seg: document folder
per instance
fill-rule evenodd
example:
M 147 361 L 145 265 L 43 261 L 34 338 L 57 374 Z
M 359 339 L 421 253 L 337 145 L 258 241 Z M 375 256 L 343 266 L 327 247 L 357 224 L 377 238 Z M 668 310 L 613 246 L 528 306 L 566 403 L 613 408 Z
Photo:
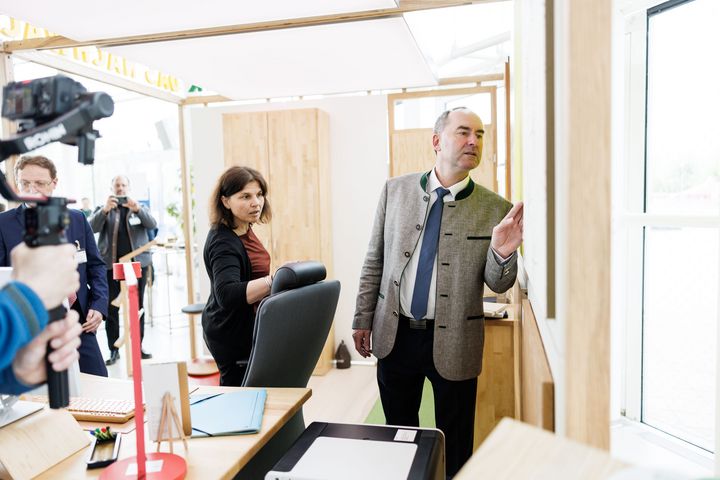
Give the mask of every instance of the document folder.
M 228 393 L 192 396 L 190 400 L 192 427 L 192 437 L 200 437 L 247 434 L 257 433 L 261 427 L 267 393 L 263 388 L 259 390 L 247 390 Z

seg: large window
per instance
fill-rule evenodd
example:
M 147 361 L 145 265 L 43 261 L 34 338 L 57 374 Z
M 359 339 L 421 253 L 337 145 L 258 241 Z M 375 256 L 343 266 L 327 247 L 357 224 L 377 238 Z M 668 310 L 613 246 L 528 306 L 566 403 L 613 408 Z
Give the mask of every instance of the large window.
M 647 17 L 647 38 L 644 188 L 638 238 L 642 243 L 642 292 L 641 421 L 708 451 L 715 451 L 717 323 L 719 318 L 720 226 L 720 135 L 716 124 L 720 107 L 720 65 L 714 51 L 720 43 L 720 30 L 717 25 L 720 14 L 720 3 L 715 0 L 671 1 L 649 10 Z

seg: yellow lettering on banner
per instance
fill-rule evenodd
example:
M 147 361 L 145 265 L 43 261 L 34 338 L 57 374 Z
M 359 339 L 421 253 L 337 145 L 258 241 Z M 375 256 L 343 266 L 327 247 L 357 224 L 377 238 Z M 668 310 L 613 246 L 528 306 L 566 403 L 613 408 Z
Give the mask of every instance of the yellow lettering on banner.
M 50 33 L 47 29 L 42 29 L 38 27 L 33 26 L 28 23 L 25 23 L 23 31 L 23 39 L 38 38 L 46 38 L 52 35 Z
M 150 77 L 155 73 L 150 70 L 146 70 L 144 74 L 144 79 L 145 77 L 146 82 L 152 85 L 155 85 L 155 81 Z
M 2 26 L 0 29 L 0 35 L 12 38 L 18 38 L 21 34 L 20 22 L 18 22 L 15 18 L 11 17 L 6 17 L 9 22 L 8 26 Z
M 158 76 L 158 80 L 156 86 L 162 89 L 168 90 L 172 92 L 176 92 L 178 88 L 178 80 L 174 77 L 170 75 L 159 73 Z
M 118 74 L 122 74 L 122 70 L 120 65 L 116 56 L 110 53 L 107 56 L 107 62 L 106 67 L 108 71 L 113 72 Z
M 97 67 L 101 67 L 101 66 L 103 62 L 103 51 L 99 49 L 95 49 L 95 50 L 97 54 L 96 58 L 91 61 L 92 64 Z
M 128 60 L 124 58 L 122 58 L 122 71 L 123 75 L 127 76 L 134 79 L 135 77 L 135 65 L 130 62 L 126 61 Z
M 84 48 L 75 47 L 74 46 L 72 50 L 73 52 L 73 59 L 86 63 L 88 63 L 88 59 L 87 52 Z

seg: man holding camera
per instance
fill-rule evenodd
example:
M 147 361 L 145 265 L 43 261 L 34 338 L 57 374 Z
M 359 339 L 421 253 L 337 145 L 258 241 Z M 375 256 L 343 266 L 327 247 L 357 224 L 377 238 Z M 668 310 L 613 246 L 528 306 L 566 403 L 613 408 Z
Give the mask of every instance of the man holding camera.
M 79 366 L 81 372 L 101 376 L 108 375 L 96 338 L 96 332 L 107 312 L 108 290 L 103 261 L 99 254 L 93 233 L 84 215 L 79 210 L 69 210 L 70 223 L 65 232 L 68 242 L 74 247 L 80 281 L 80 288 L 68 296 L 69 308 L 78 312 L 82 325 Z M 23 196 L 40 195 L 48 197 L 52 196 L 58 181 L 56 167 L 50 159 L 42 156 L 23 156 L 17 162 L 14 169 L 19 191 Z M 26 205 L 24 204 L 16 208 L 0 214 L 0 266 L 11 266 L 10 251 L 23 241 L 24 222 Z M 54 263 L 47 263 L 48 270 L 55 268 Z
M 106 327 L 110 357 L 105 363 L 109 365 L 116 363 L 120 356 L 115 344 L 119 336 L 119 308 L 111 303 L 120 294 L 120 282 L 113 279 L 112 265 L 124 256 L 148 243 L 148 229 L 156 229 L 157 223 L 146 207 L 127 195 L 129 191 L 129 179 L 125 176 L 119 175 L 112 179 L 112 194 L 107 199 L 105 205 L 96 209 L 89 221 L 94 233 L 100 233 L 98 243 L 100 253 L 107 267 L 107 280 L 109 287 L 109 301 Z M 139 310 L 143 310 L 143 301 L 148 267 L 151 262 L 151 253 L 146 251 L 131 259 L 141 263 L 142 274 L 138 281 Z M 141 342 L 144 335 L 144 312 L 140 317 Z M 140 356 L 145 360 L 153 356 L 143 349 Z
M 10 256 L 13 266 L 12 281 L 0 289 L 0 393 L 17 395 L 36 387 L 47 379 L 45 356 L 48 344 L 55 350 L 48 356 L 53 369 L 59 372 L 67 369 L 79 356 L 78 349 L 81 343 L 80 337 L 82 330 L 78 320 L 78 312 L 70 310 L 64 320 L 49 322 L 47 310 L 56 306 L 80 287 L 74 246 L 70 244 L 47 246 L 32 249 L 21 243 L 12 250 Z

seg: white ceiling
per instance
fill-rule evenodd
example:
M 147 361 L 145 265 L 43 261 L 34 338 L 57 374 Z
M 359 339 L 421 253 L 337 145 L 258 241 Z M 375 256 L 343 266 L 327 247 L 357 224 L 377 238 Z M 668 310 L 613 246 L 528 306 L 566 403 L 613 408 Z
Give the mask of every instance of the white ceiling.
M 403 18 L 386 19 L 213 37 L 110 48 L 109 50 L 138 62 L 150 65 L 236 100 L 246 99 L 349 92 L 363 90 L 432 85 L 436 80 L 416 44 Z
M 131 60 L 176 76 L 189 85 L 193 84 L 236 100 L 336 93 L 436 85 L 438 78 L 479 74 L 502 70 L 502 63 L 508 54 L 513 8 L 509 0 L 413 13 L 401 17 L 162 42 L 133 45 L 106 49 Z M 369 10 L 396 7 L 396 0 L 207 0 L 200 2 L 185 0 L 124 0 L 120 2 L 97 0 L 26 0 L 0 0 L 0 12 L 75 40 L 111 38 Z
M 17 18 L 75 40 L 89 40 L 120 37 L 270 21 L 396 7 L 395 0 L 208 0 L 199 2 L 195 0 L 126 0 L 118 1 L 96 0 L 24 0 L 0 0 L 0 11 L 5 14 Z

